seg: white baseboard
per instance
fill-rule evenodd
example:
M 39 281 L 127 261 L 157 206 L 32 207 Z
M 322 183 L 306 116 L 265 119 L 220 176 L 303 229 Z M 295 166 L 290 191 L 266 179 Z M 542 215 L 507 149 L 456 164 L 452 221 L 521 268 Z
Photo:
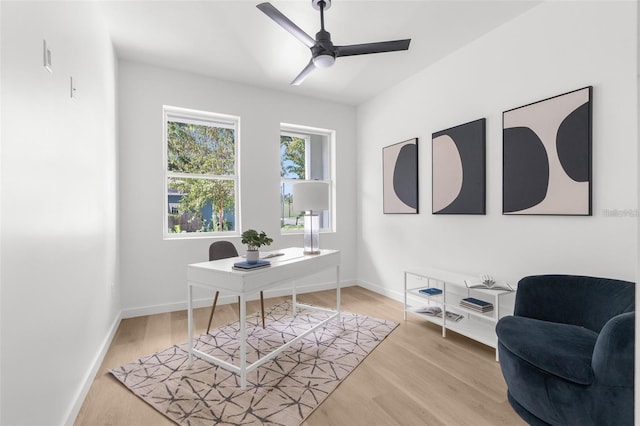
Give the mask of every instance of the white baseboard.
M 69 408 L 66 416 L 64 424 L 69 426 L 73 425 L 98 371 L 110 347 L 122 319 L 121 312 L 118 312 L 102 344 L 91 365 L 90 369 L 86 374 L 83 380 L 83 383 L 73 400 L 73 402 Z
M 363 280 L 357 280 L 356 285 L 364 288 L 379 294 L 401 302 L 405 301 L 404 300 L 404 296 L 403 292 L 388 289 L 380 285 L 371 283 Z

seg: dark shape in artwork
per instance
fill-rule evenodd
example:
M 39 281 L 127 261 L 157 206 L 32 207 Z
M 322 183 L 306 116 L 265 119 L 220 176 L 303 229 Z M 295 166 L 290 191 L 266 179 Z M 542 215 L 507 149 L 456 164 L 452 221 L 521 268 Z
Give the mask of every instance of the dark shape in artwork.
M 590 180 L 589 171 L 589 154 L 590 150 L 589 143 L 589 124 L 590 118 L 589 103 L 585 103 L 576 109 L 565 118 L 560 125 L 557 134 L 556 143 L 557 153 L 561 164 L 565 172 L 570 178 L 578 182 L 586 182 Z
M 485 118 L 433 134 L 433 139 L 446 134 L 453 140 L 459 153 L 463 172 L 462 186 L 458 195 L 448 206 L 434 213 L 443 214 L 485 214 L 485 133 Z
M 504 161 L 503 180 L 504 184 L 503 193 L 503 213 L 515 212 L 533 207 L 543 201 L 546 195 L 549 182 L 549 166 L 547 153 L 542 142 L 536 133 L 528 127 L 505 128 L 503 135 L 503 157 L 509 161 Z
M 400 149 L 393 172 L 393 185 L 394 191 L 399 199 L 408 206 L 415 209 L 418 207 L 416 186 L 417 168 L 417 144 L 407 144 Z

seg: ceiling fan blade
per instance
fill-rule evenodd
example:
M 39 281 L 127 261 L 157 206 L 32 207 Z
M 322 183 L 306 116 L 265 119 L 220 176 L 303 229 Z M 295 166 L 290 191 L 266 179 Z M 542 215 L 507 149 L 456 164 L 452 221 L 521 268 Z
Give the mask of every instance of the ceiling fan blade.
M 308 64 L 291 83 L 291 85 L 295 85 L 296 86 L 302 83 L 307 76 L 314 70 L 315 70 L 315 66 L 312 59 Z
M 405 50 L 408 50 L 411 39 L 405 39 L 403 40 L 399 40 L 351 45 L 343 46 L 336 46 L 336 57 L 366 54 L 389 52 Z
M 268 16 L 287 31 L 293 35 L 308 47 L 310 48 L 315 45 L 315 40 L 312 38 L 277 9 L 269 3 L 265 2 L 255 6 Z

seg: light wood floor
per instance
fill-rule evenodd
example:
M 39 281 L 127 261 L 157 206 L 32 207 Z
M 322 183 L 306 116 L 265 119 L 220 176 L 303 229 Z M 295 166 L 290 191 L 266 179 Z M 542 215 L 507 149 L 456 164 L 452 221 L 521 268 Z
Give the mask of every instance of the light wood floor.
M 451 332 L 443 340 L 439 327 L 413 316 L 404 322 L 401 303 L 359 287 L 346 287 L 341 292 L 343 310 L 396 321 L 401 325 L 374 350 L 303 424 L 304 426 L 351 425 L 474 425 L 525 425 L 506 402 L 506 388 L 493 349 Z M 109 370 L 170 346 L 187 341 L 187 311 L 182 311 L 123 320 L 75 422 L 76 426 L 119 425 L 163 425 L 172 423 L 128 390 L 109 374 Z M 298 295 L 298 301 L 329 306 L 335 303 L 335 290 Z M 237 319 L 237 304 L 218 306 L 214 319 L 214 326 L 220 326 Z M 210 309 L 203 308 L 194 311 L 196 332 L 205 332 Z M 259 302 L 249 302 L 247 313 L 259 310 Z M 265 299 L 265 307 L 280 302 L 285 298 Z

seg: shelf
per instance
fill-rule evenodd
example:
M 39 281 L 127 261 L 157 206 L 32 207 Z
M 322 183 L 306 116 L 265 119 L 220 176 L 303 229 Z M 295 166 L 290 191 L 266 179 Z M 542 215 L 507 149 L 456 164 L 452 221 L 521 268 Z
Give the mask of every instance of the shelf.
M 492 329 L 487 328 L 477 324 L 477 320 L 465 316 L 459 321 L 446 320 L 446 329 L 452 331 L 470 338 L 486 345 L 496 348 L 497 338 L 494 333 L 491 332 Z M 418 312 L 412 307 L 408 307 L 406 311 L 439 326 L 443 326 L 443 322 L 442 317 L 433 316 Z
M 493 328 L 490 328 L 474 323 L 473 319 L 465 318 L 458 322 L 447 322 L 446 327 L 447 329 L 470 338 L 493 348 L 497 348 L 497 337 Z
M 443 320 L 442 322 L 442 317 L 437 316 L 433 316 L 418 312 L 416 312 L 416 308 L 411 307 L 407 306 L 407 312 L 409 312 L 426 320 L 435 324 L 442 326 Z
M 480 317 L 497 323 L 496 315 L 497 311 L 495 305 L 493 310 L 488 312 L 480 312 L 461 306 L 460 305 L 460 301 L 464 298 L 453 294 L 449 294 L 446 304 L 448 308 L 454 309 L 467 314 Z M 493 303 L 492 301 L 486 300 L 488 302 Z
M 420 288 L 416 288 L 408 290 L 407 290 L 411 295 L 416 296 L 422 299 L 442 305 L 444 301 L 443 294 L 433 295 L 429 295 L 418 292 L 421 289 L 425 287 L 418 287 Z
M 515 291 L 474 288 L 468 288 L 465 282 L 477 281 L 477 277 L 458 273 L 431 268 L 407 269 L 404 274 L 405 300 L 404 310 L 405 320 L 407 311 L 441 327 L 444 338 L 448 329 L 496 349 L 496 361 L 498 360 L 497 339 L 495 332 L 495 326 L 499 318 L 513 312 L 513 298 L 504 295 L 515 295 Z M 418 307 L 431 305 L 440 307 L 445 312 L 450 312 L 463 315 L 462 319 L 458 321 L 448 320 L 417 312 Z M 459 305 L 461 300 L 468 297 L 474 297 L 493 304 L 494 310 L 487 312 L 480 312 Z M 421 289 L 431 287 L 440 288 L 444 293 L 436 295 L 429 295 L 418 292 Z M 421 305 L 413 305 L 409 303 L 409 299 L 413 302 L 425 302 Z
M 470 291 L 477 292 L 484 295 L 491 297 L 499 296 L 501 295 L 513 293 L 515 291 L 509 290 L 497 290 L 478 288 L 471 288 L 464 286 Z
M 477 277 L 471 275 L 465 274 L 433 268 L 422 267 L 424 268 L 415 268 L 406 270 L 405 273 L 406 273 L 420 277 L 446 282 L 450 284 L 454 284 L 459 283 L 460 286 L 466 287 L 464 283 L 467 280 L 475 280 Z
M 497 311 L 495 305 L 493 310 L 485 313 L 476 311 L 460 306 L 460 302 L 465 296 L 459 295 L 452 293 L 448 293 L 447 298 L 446 305 L 448 309 L 454 309 L 463 313 L 484 318 L 497 323 L 496 315 Z M 427 301 L 430 303 L 434 303 L 440 306 L 445 305 L 444 294 L 434 295 L 426 295 L 419 292 L 419 289 L 407 289 L 408 294 L 418 297 Z M 491 300 L 485 300 L 488 302 L 493 303 Z

